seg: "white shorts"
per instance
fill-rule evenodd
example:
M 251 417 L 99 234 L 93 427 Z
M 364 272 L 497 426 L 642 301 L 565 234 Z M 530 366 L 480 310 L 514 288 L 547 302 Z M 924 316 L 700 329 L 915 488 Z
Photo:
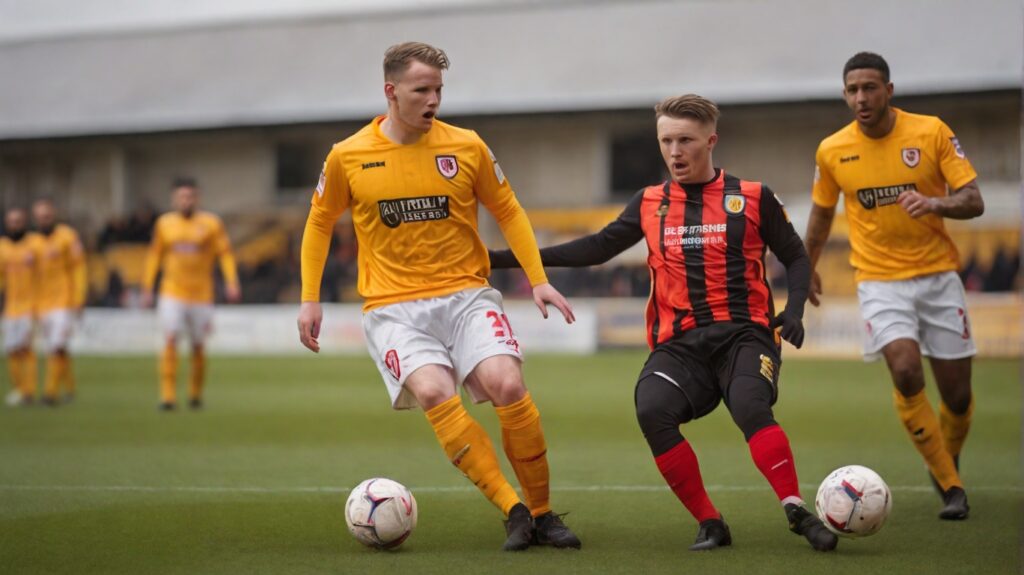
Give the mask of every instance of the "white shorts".
M 212 331 L 213 303 L 190 303 L 161 295 L 158 306 L 158 312 L 161 324 L 165 337 L 177 337 L 186 333 L 193 345 L 201 345 Z
M 59 309 L 48 312 L 42 316 L 41 321 L 42 332 L 46 343 L 46 351 L 51 354 L 58 350 L 67 349 L 72 334 L 73 322 L 73 314 L 71 310 L 67 309 Z
M 957 274 L 951 271 L 898 281 L 863 281 L 858 284 L 858 296 L 861 314 L 865 322 L 865 332 L 863 351 L 865 360 L 878 360 L 883 347 L 898 339 L 911 339 L 918 342 L 923 355 L 938 359 L 959 359 L 976 355 L 976 349 L 970 329 L 963 286 Z
M 33 333 L 33 319 L 31 315 L 23 315 L 16 317 L 4 317 L 0 323 L 0 327 L 3 333 L 3 349 L 5 354 L 9 354 L 17 350 L 31 346 Z
M 408 375 L 424 365 L 436 364 L 448 367 L 454 371 L 456 384 L 461 384 L 479 363 L 487 358 L 499 355 L 510 355 L 522 360 L 520 349 L 503 310 L 501 293 L 490 287 L 469 289 L 445 296 L 397 303 L 374 309 L 363 315 L 363 325 L 369 352 L 375 361 L 387 388 L 394 410 L 417 407 L 416 399 L 403 386 Z M 473 400 L 478 403 L 487 400 L 468 387 Z

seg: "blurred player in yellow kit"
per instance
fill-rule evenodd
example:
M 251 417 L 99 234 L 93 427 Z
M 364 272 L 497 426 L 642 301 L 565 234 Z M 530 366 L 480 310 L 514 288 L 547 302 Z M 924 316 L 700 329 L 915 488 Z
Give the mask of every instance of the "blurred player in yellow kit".
M 958 250 L 944 227 L 944 218 L 968 219 L 980 216 L 985 209 L 974 170 L 952 130 L 937 117 L 909 113 L 890 105 L 894 90 L 887 62 L 877 54 L 862 51 L 848 60 L 843 69 L 844 99 L 856 118 L 845 127 L 823 140 L 818 148 L 810 214 L 805 241 L 813 269 L 825 245 L 840 196 L 844 194 L 851 250 L 850 263 L 855 268 L 860 309 L 865 325 L 863 354 L 870 361 L 884 356 L 894 384 L 894 406 L 909 436 L 926 463 L 945 503 L 938 516 L 947 520 L 963 520 L 970 511 L 958 468 L 960 451 L 968 433 L 972 416 L 971 361 L 977 350 L 970 332 L 964 290 L 957 272 L 959 264 Z M 925 394 L 922 356 L 928 357 L 943 402 L 937 418 Z M 820 279 L 814 272 L 809 300 L 819 306 Z
M 530 223 L 493 155 L 477 134 L 436 120 L 441 97 L 442 71 L 449 67 L 445 52 L 423 43 L 409 42 L 388 48 L 384 61 L 384 90 L 389 110 L 347 140 L 335 145 L 327 158 L 312 204 L 302 243 L 302 302 L 298 321 L 301 343 L 317 352 L 322 313 L 319 302 L 321 279 L 335 221 L 350 208 L 359 245 L 358 288 L 365 301 L 363 321 L 369 351 L 377 365 L 396 410 L 421 406 L 449 460 L 507 517 L 505 550 L 524 550 L 534 543 L 579 549 L 580 541 L 550 508 L 547 450 L 538 410 L 522 380 L 520 347 L 502 307 L 501 294 L 488 285 L 489 256 L 477 232 L 477 206 L 482 203 L 495 218 L 533 286 L 534 300 L 546 318 L 546 303 L 556 306 L 570 323 L 574 319 L 567 301 L 548 283 Z M 465 409 L 457 391 L 462 384 L 476 402 L 491 401 L 501 422 L 503 447 L 523 491 L 525 505 L 502 473 L 490 437 Z
M 63 388 L 65 401 L 70 401 L 74 396 L 75 384 L 68 347 L 74 320 L 81 311 L 85 301 L 87 288 L 84 252 L 78 234 L 70 226 L 57 222 L 55 206 L 50 199 L 41 199 L 33 203 L 32 213 L 39 239 L 39 252 L 37 302 L 37 313 L 40 321 L 48 355 L 43 402 L 49 405 L 57 405 L 59 391 Z
M 38 282 L 38 270 L 40 247 L 38 235 L 28 231 L 28 215 L 25 209 L 16 207 L 7 210 L 4 217 L 4 235 L 0 239 L 0 282 L 4 295 L 4 305 L 2 321 L 3 345 L 12 384 L 12 389 L 7 396 L 7 405 L 29 405 L 34 401 L 37 387 L 36 358 L 32 348 L 32 342 Z
M 199 192 L 197 182 L 189 177 L 174 181 L 172 193 L 173 211 L 163 215 L 157 220 L 143 278 L 143 305 L 152 305 L 153 291 L 158 272 L 162 269 L 158 314 L 165 338 L 165 343 L 159 365 L 160 391 L 160 409 L 168 411 L 176 408 L 177 344 L 178 336 L 187 335 L 192 347 L 191 368 L 189 382 L 189 406 L 194 409 L 201 408 L 205 369 L 204 342 L 212 327 L 214 293 L 213 266 L 218 262 L 225 282 L 225 294 L 228 302 L 237 302 L 241 297 L 235 261 L 228 236 L 221 220 L 213 214 L 198 210 Z

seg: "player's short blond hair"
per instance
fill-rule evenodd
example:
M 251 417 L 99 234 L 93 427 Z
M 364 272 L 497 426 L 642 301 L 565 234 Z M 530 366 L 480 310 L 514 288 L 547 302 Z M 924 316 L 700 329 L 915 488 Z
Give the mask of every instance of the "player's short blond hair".
M 390 47 L 385 52 L 383 65 L 385 80 L 390 81 L 397 80 L 398 76 L 405 72 L 414 60 L 441 70 L 447 70 L 449 66 L 449 59 L 443 50 L 421 42 L 404 42 Z
M 714 102 L 693 93 L 665 98 L 654 107 L 657 119 L 663 116 L 677 119 L 692 118 L 704 124 L 716 125 L 720 114 L 718 107 Z

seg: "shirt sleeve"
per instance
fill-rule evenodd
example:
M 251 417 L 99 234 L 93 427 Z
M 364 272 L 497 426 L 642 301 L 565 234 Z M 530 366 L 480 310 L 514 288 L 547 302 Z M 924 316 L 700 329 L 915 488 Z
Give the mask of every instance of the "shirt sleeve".
M 760 234 L 765 243 L 786 268 L 788 292 L 786 309 L 801 318 L 809 291 L 811 272 L 810 260 L 807 254 L 803 243 L 793 226 L 781 202 L 773 191 L 767 186 L 762 186 L 760 206 Z
M 957 190 L 978 177 L 966 155 L 958 139 L 949 127 L 940 120 L 936 138 L 937 157 L 942 174 L 951 191 Z
M 224 280 L 227 285 L 237 287 L 239 282 L 236 262 L 231 245 L 230 239 L 222 222 L 218 218 L 217 223 L 216 245 L 215 248 L 218 256 L 219 264 Z
M 634 196 L 616 219 L 596 233 L 561 244 L 541 249 L 540 253 L 543 265 L 557 267 L 581 267 L 602 264 L 621 253 L 641 240 L 644 235 L 640 223 L 640 208 L 645 191 L 641 190 Z M 518 267 L 519 263 L 510 249 L 490 252 L 492 267 L 499 268 Z
M 153 235 L 148 253 L 147 255 L 142 283 L 145 290 L 151 292 L 154 288 L 155 281 L 161 265 L 164 249 L 162 227 L 163 229 L 162 220 L 158 220 L 154 228 Z
M 73 290 L 72 299 L 73 297 L 72 305 L 76 308 L 82 307 L 87 299 L 88 287 L 87 264 L 83 246 L 77 233 L 72 229 L 68 228 L 69 230 L 68 252 Z
M 317 187 L 312 197 L 310 210 L 304 230 L 300 253 L 301 271 L 301 302 L 319 302 L 321 284 L 324 266 L 328 255 L 334 224 L 351 202 L 351 192 L 340 154 L 335 147 L 327 157 L 319 179 Z
M 535 236 L 525 211 L 521 206 L 493 154 L 478 136 L 478 151 L 479 159 L 477 176 L 474 189 L 477 196 L 494 217 L 517 260 L 521 264 L 532 287 L 547 282 L 547 277 L 543 267 Z
M 812 191 L 812 200 L 814 203 L 827 208 L 831 208 L 837 205 L 839 198 L 840 188 L 833 176 L 821 146 L 819 146 L 815 156 L 815 167 Z

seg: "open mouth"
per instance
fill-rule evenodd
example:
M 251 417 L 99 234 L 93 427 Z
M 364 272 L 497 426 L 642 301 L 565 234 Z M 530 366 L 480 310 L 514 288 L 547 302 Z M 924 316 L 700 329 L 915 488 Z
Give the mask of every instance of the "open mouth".
M 435 117 L 436 113 L 432 111 L 427 111 L 429 112 L 425 112 L 422 116 L 424 119 L 431 120 Z
M 673 170 L 680 171 L 684 170 L 686 168 L 686 164 L 682 162 L 674 162 L 672 165 Z

